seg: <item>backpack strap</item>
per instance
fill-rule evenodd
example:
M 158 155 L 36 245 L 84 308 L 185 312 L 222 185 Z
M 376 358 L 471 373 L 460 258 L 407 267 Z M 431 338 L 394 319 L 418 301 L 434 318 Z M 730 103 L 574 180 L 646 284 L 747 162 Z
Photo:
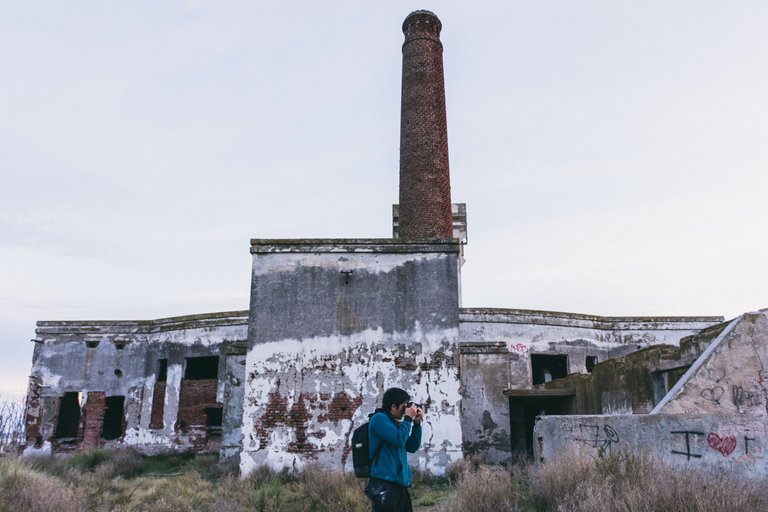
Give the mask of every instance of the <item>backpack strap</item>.
M 384 443 L 383 439 L 378 445 L 375 450 L 373 457 L 371 461 L 371 466 L 372 468 L 379 456 L 384 444 Z

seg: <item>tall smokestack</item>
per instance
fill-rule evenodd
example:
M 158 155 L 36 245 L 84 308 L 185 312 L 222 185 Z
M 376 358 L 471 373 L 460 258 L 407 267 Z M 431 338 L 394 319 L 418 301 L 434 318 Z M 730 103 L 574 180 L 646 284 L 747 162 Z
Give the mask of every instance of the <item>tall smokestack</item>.
M 402 27 L 404 32 L 401 113 L 399 219 L 399 237 L 413 240 L 436 239 L 449 239 L 453 237 L 444 85 L 442 54 L 442 45 L 440 40 L 441 22 L 431 11 L 419 10 L 411 13 L 405 20 Z

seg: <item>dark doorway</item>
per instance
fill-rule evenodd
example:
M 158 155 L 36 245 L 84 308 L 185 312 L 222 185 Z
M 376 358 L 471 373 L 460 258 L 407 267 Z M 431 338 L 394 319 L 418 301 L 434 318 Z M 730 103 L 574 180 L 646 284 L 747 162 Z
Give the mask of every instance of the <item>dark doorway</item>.
M 550 415 L 567 415 L 574 414 L 574 390 L 513 390 L 508 392 L 510 413 L 510 432 L 511 446 L 513 453 L 524 453 L 529 457 L 533 457 L 533 430 L 537 416 Z
M 588 355 L 587 357 L 586 355 L 585 366 L 588 373 L 592 373 L 594 367 L 597 363 L 598 361 L 598 357 L 593 355 Z
M 542 384 L 558 378 L 565 377 L 568 373 L 568 355 L 531 354 L 532 376 L 532 381 L 533 385 Z
M 158 365 L 157 382 L 165 382 L 167 379 L 167 373 L 168 359 L 164 358 L 158 360 Z
M 123 424 L 124 396 L 113 396 L 105 398 L 105 404 L 104 417 L 101 437 L 106 440 L 110 440 L 117 439 L 123 435 Z
M 66 392 L 59 400 L 59 412 L 54 437 L 58 439 L 77 439 L 78 427 L 81 413 L 79 399 L 79 393 L 75 392 Z
M 222 407 L 208 407 L 204 408 L 204 412 L 206 416 L 206 425 L 207 431 L 211 434 L 220 434 L 222 426 L 223 420 L 223 411 Z
M 209 357 L 198 357 L 186 358 L 186 368 L 184 378 L 190 380 L 218 379 L 218 364 L 219 360 L 218 356 L 211 356 Z

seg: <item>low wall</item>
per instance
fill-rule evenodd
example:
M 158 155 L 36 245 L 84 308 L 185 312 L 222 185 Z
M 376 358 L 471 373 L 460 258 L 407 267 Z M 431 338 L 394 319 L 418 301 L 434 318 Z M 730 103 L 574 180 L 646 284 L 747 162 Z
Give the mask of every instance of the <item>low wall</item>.
M 673 414 L 655 414 L 651 415 L 634 415 L 546 416 L 539 419 L 534 428 L 534 456 L 536 461 L 547 463 L 552 462 L 556 463 L 561 455 L 570 452 L 593 457 L 611 453 L 624 453 L 647 454 L 669 465 L 683 469 L 726 471 L 739 478 L 764 479 L 768 476 L 768 460 L 766 456 L 766 422 L 761 419 L 746 419 L 737 417 L 710 415 Z

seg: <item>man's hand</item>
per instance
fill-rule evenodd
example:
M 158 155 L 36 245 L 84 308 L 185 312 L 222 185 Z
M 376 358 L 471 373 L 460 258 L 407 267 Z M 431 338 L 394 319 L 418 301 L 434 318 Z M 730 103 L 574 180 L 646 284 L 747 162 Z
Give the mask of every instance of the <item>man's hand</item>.
M 424 409 L 420 408 L 418 408 L 416 414 L 414 418 L 414 422 L 415 424 L 419 424 L 423 421 L 425 414 L 425 413 Z
M 416 404 L 415 403 L 405 409 L 405 415 L 412 419 L 413 420 L 416 416 L 419 410 Z

